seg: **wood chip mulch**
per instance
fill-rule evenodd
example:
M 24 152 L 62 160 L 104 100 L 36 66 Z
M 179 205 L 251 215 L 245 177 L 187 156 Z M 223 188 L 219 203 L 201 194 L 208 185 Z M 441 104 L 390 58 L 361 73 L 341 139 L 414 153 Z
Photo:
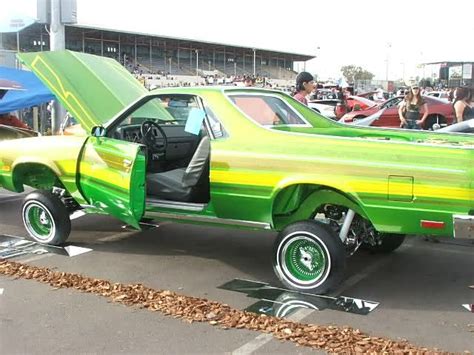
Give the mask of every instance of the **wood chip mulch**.
M 16 278 L 31 279 L 50 285 L 55 288 L 73 288 L 80 291 L 105 297 L 113 301 L 129 306 L 136 306 L 177 318 L 190 322 L 204 322 L 226 329 L 232 328 L 252 330 L 264 333 L 272 334 L 275 338 L 293 342 L 300 346 L 326 350 L 331 353 L 410 354 L 437 354 L 446 353 L 439 350 L 419 347 L 404 340 L 393 340 L 386 338 L 371 336 L 356 329 L 346 326 L 321 326 L 290 321 L 282 318 L 272 317 L 234 309 L 227 305 L 201 298 L 185 296 L 166 290 L 157 290 L 147 287 L 142 284 L 127 284 L 115 283 L 105 280 L 86 277 L 78 274 L 54 271 L 48 268 L 29 265 L 0 259 L 0 274 Z

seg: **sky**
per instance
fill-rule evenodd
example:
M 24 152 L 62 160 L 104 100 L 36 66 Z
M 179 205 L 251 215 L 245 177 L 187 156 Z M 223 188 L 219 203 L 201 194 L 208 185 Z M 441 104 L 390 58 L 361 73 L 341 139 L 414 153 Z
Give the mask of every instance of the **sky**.
M 209 41 L 230 44 L 314 55 L 316 58 L 306 63 L 306 69 L 320 78 L 341 78 L 340 68 L 345 65 L 358 65 L 374 74 L 377 80 L 407 78 L 422 74 L 416 64 L 438 61 L 474 61 L 474 0 L 453 0 L 446 2 L 419 0 L 356 0 L 319 1 L 311 0 L 301 1 L 254 0 L 222 1 L 212 0 L 137 0 L 129 1 L 107 0 L 77 0 L 78 24 L 97 26 L 106 28 Z M 0 20 L 21 14 L 36 17 L 36 0 L 1 0 L 2 8 Z M 303 70 L 305 65 L 298 63 L 295 70 Z

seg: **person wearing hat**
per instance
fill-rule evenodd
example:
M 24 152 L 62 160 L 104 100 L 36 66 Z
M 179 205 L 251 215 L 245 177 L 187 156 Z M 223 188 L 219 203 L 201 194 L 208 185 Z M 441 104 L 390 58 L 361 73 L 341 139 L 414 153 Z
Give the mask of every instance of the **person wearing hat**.
M 307 96 L 312 93 L 315 88 L 315 84 L 313 76 L 307 72 L 300 72 L 296 78 L 296 93 L 293 97 L 300 102 L 306 105 L 308 104 L 306 97 Z
M 421 95 L 419 85 L 412 85 L 410 90 L 406 96 L 403 102 L 400 104 L 398 112 L 401 123 L 401 128 L 412 129 L 421 129 L 429 113 L 427 103 L 423 99 Z

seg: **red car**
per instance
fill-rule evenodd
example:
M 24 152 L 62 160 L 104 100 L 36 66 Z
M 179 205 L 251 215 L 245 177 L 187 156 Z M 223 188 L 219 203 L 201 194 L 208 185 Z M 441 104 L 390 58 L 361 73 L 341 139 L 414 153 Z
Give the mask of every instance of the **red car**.
M 341 122 L 348 123 L 354 122 L 355 120 L 364 118 L 373 114 L 382 109 L 386 111 L 376 120 L 371 124 L 372 126 L 391 127 L 400 127 L 400 121 L 398 113 L 399 105 L 404 98 L 403 95 L 387 100 L 387 101 L 364 110 L 352 111 L 346 114 L 342 117 Z M 454 120 L 454 111 L 451 104 L 434 97 L 422 96 L 428 106 L 429 114 L 424 124 L 424 129 L 433 129 L 433 125 L 438 124 L 441 126 L 445 126 L 451 124 Z
M 369 108 L 377 105 L 377 103 L 373 101 L 363 97 L 355 96 L 348 96 L 345 101 L 345 105 L 341 103 L 338 103 L 335 108 L 335 114 L 337 119 L 339 119 L 347 113 L 352 111 L 356 111 L 365 110 Z

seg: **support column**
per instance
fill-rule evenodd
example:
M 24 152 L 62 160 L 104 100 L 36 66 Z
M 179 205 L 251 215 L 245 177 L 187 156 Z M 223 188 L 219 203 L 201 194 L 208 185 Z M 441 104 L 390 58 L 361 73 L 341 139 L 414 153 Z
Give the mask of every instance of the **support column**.
M 103 35 L 103 31 L 101 31 L 101 56 L 104 56 L 104 48 Z
M 51 9 L 50 42 L 50 47 L 51 51 L 57 51 L 65 49 L 65 27 L 60 21 L 60 0 L 51 0 Z M 62 121 L 66 114 L 66 111 L 62 105 L 55 99 L 53 106 L 51 120 L 51 128 L 52 134 L 58 134 L 60 129 L 60 125 Z
M 121 36 L 119 33 L 118 42 L 118 61 L 120 62 L 122 60 L 121 45 Z M 124 67 L 125 65 L 125 60 L 123 63 Z
M 150 69 L 152 66 L 152 39 L 150 36 L 149 49 L 149 55 L 150 65 Z
M 255 78 L 256 74 L 256 50 L 257 49 L 253 48 L 253 75 Z
M 135 34 L 134 41 L 134 64 L 136 67 L 137 63 L 137 37 Z

